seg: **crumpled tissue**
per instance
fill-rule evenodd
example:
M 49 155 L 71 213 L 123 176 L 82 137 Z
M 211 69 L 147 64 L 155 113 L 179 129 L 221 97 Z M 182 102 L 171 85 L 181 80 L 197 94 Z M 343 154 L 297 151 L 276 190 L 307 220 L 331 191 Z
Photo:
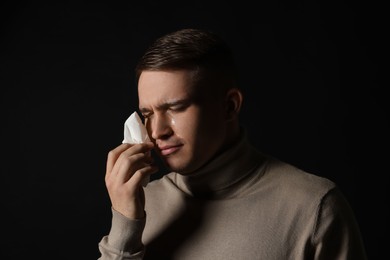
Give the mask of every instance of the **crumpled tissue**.
M 125 122 L 124 127 L 124 138 L 122 142 L 123 143 L 136 144 L 145 142 L 150 141 L 146 128 L 141 119 L 136 111 L 134 111 Z M 147 177 L 143 180 L 142 184 L 145 188 L 150 179 L 149 175 L 148 177 Z
M 143 123 L 137 112 L 133 112 L 125 122 L 124 127 L 124 139 L 122 143 L 125 143 L 136 144 L 145 142 L 150 141 L 146 128 Z

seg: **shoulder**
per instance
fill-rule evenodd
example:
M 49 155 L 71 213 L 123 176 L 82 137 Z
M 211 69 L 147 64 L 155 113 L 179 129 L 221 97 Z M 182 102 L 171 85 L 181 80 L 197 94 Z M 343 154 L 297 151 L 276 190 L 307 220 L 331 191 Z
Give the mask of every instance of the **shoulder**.
M 336 187 L 336 184 L 331 180 L 327 178 L 311 172 L 309 172 L 291 164 L 282 161 L 274 158 L 272 158 L 268 161 L 266 173 L 264 177 L 270 179 L 270 181 L 274 181 L 276 185 L 282 186 L 289 191 L 300 191 L 310 193 L 316 193 L 321 192 L 326 193 L 330 190 Z
M 286 203 L 286 205 L 294 205 L 298 207 L 311 207 L 315 208 L 319 206 L 324 197 L 333 190 L 337 188 L 335 183 L 329 179 L 325 177 L 317 175 L 299 168 L 293 165 L 274 158 L 269 158 L 264 169 L 264 174 L 257 184 L 257 189 L 264 191 L 282 204 Z

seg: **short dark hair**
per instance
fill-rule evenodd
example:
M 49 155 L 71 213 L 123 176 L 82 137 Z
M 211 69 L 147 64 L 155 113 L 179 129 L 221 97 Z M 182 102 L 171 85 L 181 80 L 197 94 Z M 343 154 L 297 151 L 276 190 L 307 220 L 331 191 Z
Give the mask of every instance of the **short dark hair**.
M 198 80 L 208 78 L 221 80 L 226 83 L 229 82 L 229 86 L 236 83 L 236 66 L 233 55 L 230 48 L 224 40 L 213 32 L 205 30 L 189 28 L 185 28 L 162 36 L 152 43 L 141 58 L 136 66 L 136 80 L 138 80 L 143 70 L 144 71 L 174 70 L 187 69 L 197 71 Z

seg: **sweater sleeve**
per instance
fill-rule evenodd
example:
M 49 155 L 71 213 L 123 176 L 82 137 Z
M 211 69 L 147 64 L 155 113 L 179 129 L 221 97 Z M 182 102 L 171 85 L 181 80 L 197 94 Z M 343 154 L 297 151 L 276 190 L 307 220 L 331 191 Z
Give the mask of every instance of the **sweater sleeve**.
M 358 225 L 353 213 L 352 209 L 343 195 L 336 187 L 327 193 L 322 200 L 318 210 L 317 220 L 312 239 L 312 242 L 314 246 L 314 259 L 319 260 L 325 259 L 354 260 L 366 260 L 367 258 L 363 242 Z
M 101 256 L 97 259 L 104 260 L 112 260 L 143 259 L 144 251 L 144 247 L 142 243 L 142 235 L 145 225 L 146 216 L 142 219 L 136 220 L 132 220 L 127 218 L 118 212 L 112 209 L 112 222 L 111 229 L 108 235 L 103 237 L 99 243 L 99 249 Z

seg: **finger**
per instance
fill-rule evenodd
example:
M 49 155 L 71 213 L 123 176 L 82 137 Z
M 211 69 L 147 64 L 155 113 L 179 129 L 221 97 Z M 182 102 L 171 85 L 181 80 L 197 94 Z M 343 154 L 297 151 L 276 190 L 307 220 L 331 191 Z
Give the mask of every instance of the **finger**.
M 151 141 L 146 143 L 140 144 L 129 144 L 125 143 L 120 145 L 116 148 L 108 153 L 107 163 L 106 170 L 106 178 L 109 178 L 109 176 L 113 172 L 117 172 L 121 164 L 121 160 L 135 153 L 146 153 L 152 149 L 154 145 Z
M 118 171 L 111 174 L 120 182 L 123 183 L 128 181 L 137 170 L 145 166 L 145 162 L 144 162 L 146 155 L 143 153 L 137 153 L 139 154 L 134 154 L 125 158 L 122 158 L 119 165 L 119 163 L 115 164 L 120 166 L 118 166 Z
M 106 178 L 108 178 L 113 169 L 114 165 L 118 158 L 122 153 L 123 152 L 128 149 L 132 145 L 125 143 L 123 143 L 114 149 L 109 152 L 107 157 L 106 168 Z
M 150 151 L 154 146 L 155 145 L 151 142 L 144 142 L 146 143 L 132 144 L 130 148 L 125 151 L 124 153 L 146 153 Z
M 131 178 L 127 181 L 126 185 L 133 186 L 131 187 L 138 186 L 142 186 L 144 178 L 145 178 L 158 171 L 158 167 L 154 165 L 148 165 L 146 166 L 141 168 L 136 171 Z
M 117 157 L 116 161 L 111 170 L 111 172 L 116 173 L 120 169 L 123 160 L 127 160 L 130 157 L 135 154 L 142 153 L 148 153 L 153 147 L 154 146 L 153 143 L 149 142 L 147 143 L 135 144 L 129 147 L 125 150 L 120 153 L 119 157 Z

